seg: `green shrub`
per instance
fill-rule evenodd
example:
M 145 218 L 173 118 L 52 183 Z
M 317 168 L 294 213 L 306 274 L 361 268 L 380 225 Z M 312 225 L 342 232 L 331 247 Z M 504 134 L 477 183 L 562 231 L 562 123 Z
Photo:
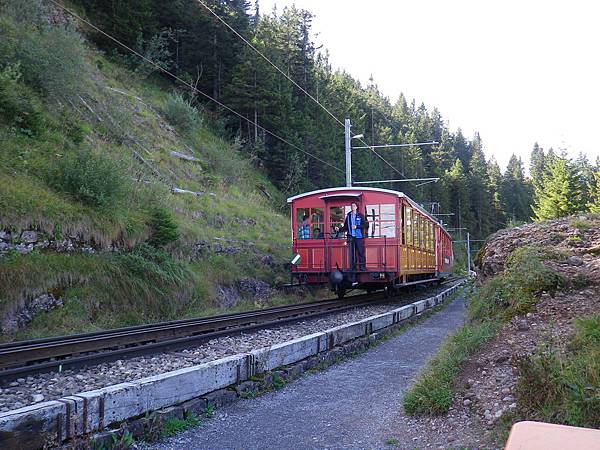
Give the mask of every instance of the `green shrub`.
M 593 224 L 588 220 L 584 217 L 580 217 L 572 219 L 570 225 L 581 232 L 584 233 L 593 227 Z
M 151 236 L 148 242 L 155 247 L 161 247 L 175 241 L 179 238 L 178 226 L 169 212 L 165 209 L 160 208 L 153 212 L 150 225 L 152 230 Z
M 162 30 L 148 39 L 144 39 L 141 33 L 138 34 L 134 47 L 137 52 L 141 54 L 147 59 L 155 63 L 164 69 L 168 70 L 173 67 L 172 53 L 169 48 L 176 38 L 173 30 L 167 28 Z M 159 70 L 156 66 L 146 61 L 135 55 L 129 53 L 123 57 L 125 64 L 138 74 L 146 77 Z
M 164 113 L 168 121 L 174 126 L 184 131 L 188 131 L 194 128 L 200 124 L 200 119 L 197 111 L 180 93 L 173 93 L 169 95 L 164 108 Z
M 507 259 L 505 271 L 485 282 L 473 297 L 469 310 L 470 319 L 476 321 L 486 320 L 496 317 L 509 320 L 516 315 L 527 313 L 534 307 L 537 302 L 536 294 L 543 291 L 554 291 L 565 283 L 564 278 L 554 270 L 544 265 L 543 260 L 560 258 L 560 255 L 535 247 L 523 247 L 514 250 Z
M 404 409 L 410 415 L 424 414 L 434 415 L 446 413 L 452 404 L 454 381 L 460 370 L 461 364 L 484 343 L 494 336 L 496 328 L 494 324 L 485 323 L 478 325 L 465 325 L 446 340 L 436 355 L 431 361 L 426 369 L 404 397 Z
M 42 106 L 32 93 L 29 88 L 20 82 L 21 77 L 20 64 L 9 64 L 0 70 L 0 122 L 21 132 L 30 135 L 36 133 L 41 129 L 43 122 Z
M 106 156 L 102 156 L 86 148 L 80 148 L 63 156 L 49 172 L 48 180 L 50 185 L 58 191 L 71 194 L 87 205 L 104 207 L 114 202 L 123 194 L 125 186 L 124 177 L 119 166 L 112 160 Z
M 82 38 L 71 25 L 49 24 L 47 8 L 38 0 L 14 0 L 7 3 L 3 8 L 0 26 L 0 60 L 14 64 L 20 64 L 25 83 L 44 94 L 50 99 L 57 101 L 64 98 L 75 99 L 87 91 L 89 83 L 91 71 L 85 55 L 85 46 Z
M 562 352 L 553 348 L 539 350 L 536 354 L 521 361 L 516 390 L 516 394 L 520 407 L 530 418 L 557 423 L 583 427 L 600 428 L 600 313 L 589 317 L 578 319 L 575 323 L 575 333 L 566 351 Z

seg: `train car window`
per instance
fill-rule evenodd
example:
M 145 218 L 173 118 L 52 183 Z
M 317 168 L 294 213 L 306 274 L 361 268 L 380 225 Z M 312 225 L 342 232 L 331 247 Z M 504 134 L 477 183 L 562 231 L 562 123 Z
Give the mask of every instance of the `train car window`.
M 415 226 L 414 229 L 414 234 L 415 234 L 414 238 L 415 246 L 419 248 L 421 247 L 421 238 L 420 234 L 421 226 L 421 216 L 417 213 L 416 212 L 414 219 Z
M 405 207 L 405 213 L 406 235 L 406 244 L 408 245 L 412 245 L 413 243 L 413 235 L 412 214 L 412 209 L 409 207 Z
M 310 208 L 296 208 L 296 238 L 304 240 L 309 239 L 311 234 L 310 219 Z M 309 218 L 308 223 L 304 223 L 304 218 Z
M 369 222 L 369 237 L 381 237 L 380 218 L 380 205 L 375 204 L 373 205 L 366 205 L 365 209 L 366 217 Z
M 325 225 L 324 218 L 324 210 L 321 208 L 311 208 L 311 239 L 323 239 L 325 230 L 324 225 Z
M 329 212 L 329 219 L 330 219 L 328 231 L 332 239 L 340 239 L 343 237 L 343 233 L 344 232 L 340 231 L 344 224 L 345 217 L 344 208 L 340 206 L 331 206 Z
M 401 206 L 400 210 L 401 216 L 400 220 L 401 226 L 399 227 L 401 235 L 401 245 L 406 245 L 406 235 L 404 227 L 405 221 L 405 208 Z
M 430 222 L 428 222 L 428 243 L 429 243 L 428 247 L 431 252 L 433 249 L 433 224 Z
M 392 238 L 396 237 L 396 205 L 392 204 L 373 204 L 371 205 L 366 205 L 365 210 L 367 219 L 369 222 L 369 237 L 385 237 Z
M 396 237 L 396 209 L 394 204 L 382 204 L 380 207 L 380 230 L 381 236 L 390 237 Z

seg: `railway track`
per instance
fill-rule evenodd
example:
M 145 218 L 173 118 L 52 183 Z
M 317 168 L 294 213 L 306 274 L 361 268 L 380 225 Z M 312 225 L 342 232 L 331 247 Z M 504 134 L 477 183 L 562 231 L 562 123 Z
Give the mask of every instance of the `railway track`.
M 0 385 L 18 378 L 41 373 L 74 369 L 105 362 L 187 348 L 218 337 L 275 326 L 306 318 L 313 317 L 366 305 L 371 305 L 375 302 L 390 301 L 382 292 L 377 293 L 352 296 L 342 300 L 336 299 L 276 307 L 246 312 L 150 324 L 83 334 L 15 342 L 0 345 Z M 455 281 L 455 278 L 447 280 L 444 284 Z

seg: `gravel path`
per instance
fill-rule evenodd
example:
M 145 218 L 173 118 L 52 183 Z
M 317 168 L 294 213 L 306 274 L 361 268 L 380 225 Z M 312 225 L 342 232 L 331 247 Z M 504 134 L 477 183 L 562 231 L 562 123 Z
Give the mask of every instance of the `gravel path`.
M 19 379 L 0 388 L 0 413 L 32 404 L 55 399 L 107 386 L 130 381 L 204 363 L 230 355 L 240 353 L 290 340 L 313 333 L 323 331 L 336 326 L 356 321 L 397 308 L 399 304 L 410 302 L 433 296 L 442 291 L 448 289 L 449 285 L 403 294 L 398 302 L 361 307 L 312 319 L 305 320 L 281 326 L 238 335 L 219 338 L 189 349 L 144 357 L 140 357 L 101 364 L 87 369 L 67 370 L 60 373 L 43 374 Z
M 279 391 L 272 392 L 253 400 L 242 401 L 217 411 L 214 419 L 206 421 L 200 427 L 145 448 L 154 450 L 181 449 L 291 449 L 375 449 L 445 447 L 451 445 L 444 435 L 422 435 L 419 428 L 412 425 L 413 421 L 403 415 L 401 404 L 404 393 L 417 373 L 434 353 L 444 338 L 463 323 L 465 315 L 464 297 L 460 296 L 440 313 L 396 337 L 376 347 L 357 358 L 346 361 L 317 374 L 307 376 Z M 394 445 L 386 443 L 395 438 Z

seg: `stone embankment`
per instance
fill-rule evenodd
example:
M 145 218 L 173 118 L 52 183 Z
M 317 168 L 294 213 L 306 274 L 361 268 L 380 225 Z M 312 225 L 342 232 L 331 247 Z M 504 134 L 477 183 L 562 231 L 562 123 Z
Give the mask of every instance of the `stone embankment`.
M 94 245 L 83 241 L 75 237 L 61 238 L 57 238 L 50 236 L 46 233 L 34 230 L 27 230 L 19 232 L 0 231 L 0 257 L 1 257 L 12 251 L 25 255 L 37 249 L 40 250 L 52 251 L 60 253 L 77 251 L 87 253 L 95 253 L 97 250 Z

